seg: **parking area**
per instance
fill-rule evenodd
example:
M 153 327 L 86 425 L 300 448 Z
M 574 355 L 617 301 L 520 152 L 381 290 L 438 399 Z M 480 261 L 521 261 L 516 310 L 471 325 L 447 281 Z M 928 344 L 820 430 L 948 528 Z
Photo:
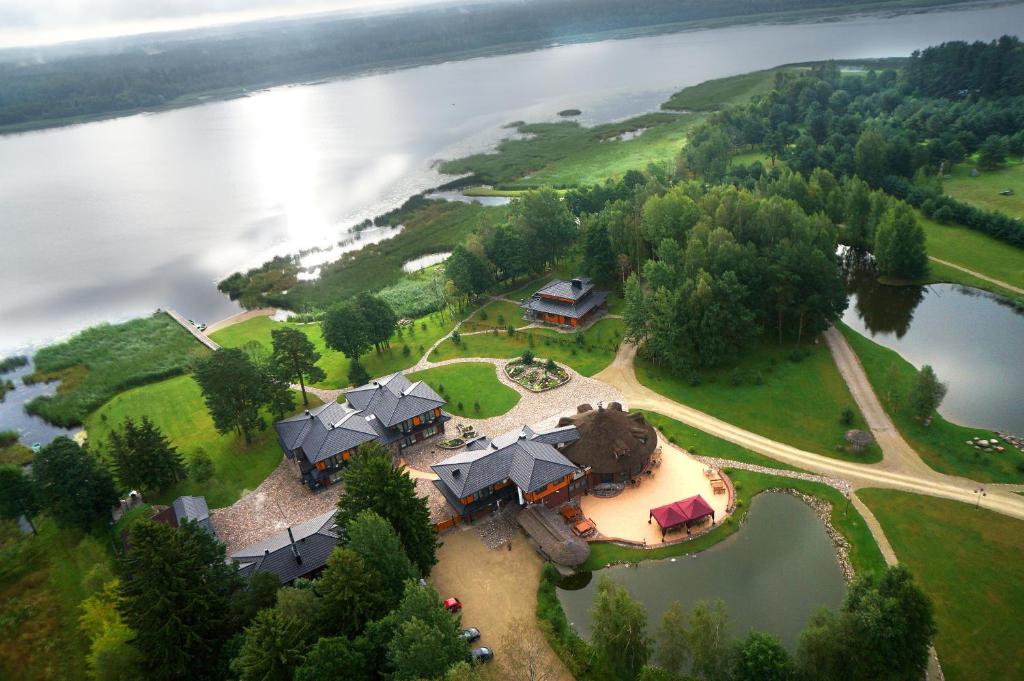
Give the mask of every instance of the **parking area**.
M 438 551 L 439 562 L 432 571 L 430 580 L 439 591 L 442 598 L 457 596 L 463 604 L 462 616 L 463 626 L 480 628 L 482 636 L 478 644 L 492 648 L 496 663 L 502 654 L 501 642 L 513 620 L 520 619 L 535 627 L 535 597 L 543 561 L 521 533 L 513 536 L 511 552 L 507 548 L 491 549 L 484 545 L 476 528 L 469 526 L 460 526 L 442 535 L 443 546 Z M 548 650 L 551 668 L 556 671 L 555 679 L 559 681 L 572 681 L 572 677 L 552 650 Z

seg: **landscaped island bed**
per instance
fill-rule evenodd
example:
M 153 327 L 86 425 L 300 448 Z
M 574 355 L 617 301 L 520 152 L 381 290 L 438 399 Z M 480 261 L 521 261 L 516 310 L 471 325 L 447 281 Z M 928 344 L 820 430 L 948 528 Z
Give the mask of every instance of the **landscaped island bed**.
M 935 644 L 946 678 L 950 680 L 1020 678 L 1024 640 L 1024 629 L 1020 625 L 1020 614 L 1024 609 L 1024 521 L 952 501 L 888 490 L 868 489 L 857 492 L 879 521 L 899 560 L 912 571 L 917 582 L 934 602 L 938 633 Z
M 950 422 L 936 414 L 929 425 L 925 426 L 910 413 L 907 397 L 918 371 L 897 353 L 877 344 L 841 323 L 836 326 L 846 337 L 856 353 L 879 400 L 903 436 L 929 466 L 942 473 L 967 477 L 982 482 L 1019 482 L 1024 480 L 1024 453 L 1009 445 L 1003 453 L 980 452 L 965 442 L 977 437 L 988 439 L 993 435 L 991 431 L 967 427 Z
M 881 451 L 874 445 L 860 455 L 843 450 L 845 432 L 851 428 L 865 428 L 863 419 L 826 346 L 822 343 L 796 347 L 790 344 L 780 345 L 766 339 L 743 354 L 734 367 L 694 373 L 698 381 L 676 377 L 638 357 L 636 364 L 637 379 L 645 386 L 676 401 L 693 407 L 753 432 L 813 452 L 858 463 L 871 463 L 881 460 Z M 853 410 L 854 418 L 848 425 L 840 419 L 846 408 Z

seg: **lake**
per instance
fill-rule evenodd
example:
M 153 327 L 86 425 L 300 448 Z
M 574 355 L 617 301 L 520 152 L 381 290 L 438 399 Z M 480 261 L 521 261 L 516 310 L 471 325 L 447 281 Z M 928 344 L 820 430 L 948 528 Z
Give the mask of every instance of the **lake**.
M 662 615 L 674 601 L 679 601 L 688 612 L 698 600 L 723 599 L 732 623 L 732 635 L 739 638 L 752 629 L 768 631 L 778 636 L 787 649 L 794 650 L 800 633 L 814 610 L 823 605 L 835 609 L 841 604 L 846 587 L 833 545 L 815 512 L 798 498 L 783 493 L 763 493 L 753 499 L 745 524 L 736 534 L 695 555 L 608 568 L 600 571 L 582 588 L 574 590 L 559 589 L 557 593 L 568 619 L 585 639 L 589 637 L 591 621 L 589 615 L 600 575 L 607 575 L 626 587 L 632 596 L 648 608 L 648 632 L 653 634 L 659 625 Z
M 500 127 L 513 120 L 555 120 L 560 109 L 580 108 L 582 122 L 592 124 L 653 110 L 676 89 L 711 79 L 803 60 L 901 55 L 947 39 L 992 39 L 1024 22 L 1024 6 L 1015 5 L 885 16 L 858 16 L 828 22 L 739 26 L 641 38 L 559 46 L 531 52 L 451 62 L 312 85 L 281 87 L 240 99 L 0 138 L 0 223 L 3 234 L 0 262 L 5 281 L 0 296 L 0 353 L 63 336 L 92 323 L 124 320 L 163 307 L 176 307 L 185 317 L 209 323 L 237 311 L 235 305 L 215 290 L 215 282 L 235 270 L 261 263 L 272 255 L 337 244 L 355 224 L 399 205 L 409 196 L 443 183 L 434 162 L 489 148 L 510 131 Z
M 926 364 L 931 365 L 942 382 L 948 383 L 948 392 L 938 411 L 944 417 L 957 423 L 1016 434 L 1024 434 L 1024 325 L 1024 313 L 999 297 L 977 289 L 951 284 L 894 287 L 879 284 L 874 272 L 861 266 L 847 274 L 847 288 L 851 298 L 842 322 L 881 345 L 894 350 L 918 368 Z

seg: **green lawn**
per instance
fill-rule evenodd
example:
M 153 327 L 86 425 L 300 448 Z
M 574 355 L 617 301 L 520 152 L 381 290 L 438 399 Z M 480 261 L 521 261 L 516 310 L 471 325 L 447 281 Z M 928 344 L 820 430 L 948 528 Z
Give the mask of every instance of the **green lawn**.
M 541 186 L 570 187 L 603 182 L 607 178 L 620 176 L 630 169 L 643 169 L 651 162 L 671 161 L 685 141 L 687 130 L 698 117 L 663 113 L 651 113 L 618 122 L 586 128 L 572 121 L 518 125 L 517 131 L 529 137 L 504 140 L 495 151 L 447 161 L 440 165 L 441 172 L 452 174 L 472 173 L 483 182 L 505 189 L 519 189 Z M 621 134 L 644 130 L 638 137 L 628 140 L 617 139 Z
M 841 323 L 836 326 L 846 337 L 857 354 L 878 397 L 902 435 L 930 467 L 942 473 L 963 476 L 983 482 L 1019 482 L 1024 480 L 1024 454 L 1010 446 L 1003 454 L 983 453 L 965 444 L 966 440 L 975 437 L 992 438 L 992 431 L 970 428 L 952 423 L 935 414 L 930 426 L 924 426 L 909 413 L 906 399 L 918 371 L 897 353 L 874 342 Z
M 767 93 L 773 89 L 777 71 L 794 69 L 781 67 L 712 80 L 688 87 L 672 95 L 669 100 L 662 105 L 663 109 L 681 111 L 715 111 L 731 105 L 742 104 L 748 101 L 754 95 Z
M 422 380 L 443 395 L 447 402 L 445 409 L 452 414 L 473 418 L 489 418 L 506 413 L 516 405 L 520 398 L 519 393 L 499 381 L 496 375 L 496 367 L 490 363 L 466 362 L 438 367 L 410 374 L 408 378 L 413 381 Z
M 38 517 L 39 536 L 22 536 L 11 522 L 0 523 L 0 678 L 27 681 L 77 681 L 86 679 L 85 656 L 89 643 L 78 628 L 79 604 L 90 595 L 91 580 L 85 578 L 91 571 L 111 577 L 113 569 L 110 547 L 93 536 L 58 528 L 47 517 Z
M 528 323 L 523 318 L 523 312 L 519 305 L 503 301 L 493 301 L 467 319 L 460 328 L 460 332 L 464 333 L 497 328 L 504 329 L 510 324 L 516 327 L 522 326 Z
M 1015 303 L 1019 307 L 1024 308 L 1024 296 L 1009 291 L 1003 287 L 937 262 L 932 261 L 929 263 L 930 271 L 929 276 L 920 282 L 913 282 L 923 285 L 934 283 L 953 283 L 988 291 Z
M 477 335 L 462 336 L 460 344 L 456 344 L 449 338 L 442 343 L 430 354 L 429 360 L 436 361 L 458 357 L 514 358 L 520 356 L 524 350 L 529 349 L 538 357 L 555 361 L 569 366 L 584 376 L 592 376 L 611 363 L 624 332 L 624 323 L 617 319 L 607 319 L 599 322 L 582 334 L 584 341 L 582 345 L 577 343 L 575 335 L 544 329 L 533 329 L 517 332 L 510 338 L 504 330 L 494 334 L 490 332 Z
M 18 442 L 5 447 L 0 447 L 0 465 L 23 465 L 31 462 L 33 455 L 31 449 Z
M 918 213 L 918 219 L 926 234 L 928 254 L 948 261 L 997 279 L 1024 289 L 1024 250 L 1017 248 L 976 231 L 955 225 L 944 225 L 928 219 Z M 932 263 L 933 269 L 938 264 Z
M 789 358 L 795 346 L 788 344 L 780 346 L 766 339 L 745 352 L 735 367 L 697 372 L 701 385 L 693 386 L 690 380 L 676 377 L 640 358 L 636 361 L 636 374 L 642 384 L 676 401 L 701 410 L 735 425 L 787 444 L 835 458 L 865 463 L 881 460 L 881 451 L 874 445 L 862 454 L 853 454 L 837 450 L 844 442 L 844 432 L 851 428 L 866 428 L 863 419 L 825 344 L 804 346 L 809 355 L 797 363 Z M 853 425 L 844 425 L 840 419 L 843 409 L 849 407 L 855 412 Z M 757 385 L 758 375 L 764 381 Z M 734 386 L 734 378 L 741 382 Z
M 190 479 L 180 482 L 148 502 L 165 504 L 183 494 L 206 496 L 211 509 L 230 505 L 246 491 L 255 489 L 274 469 L 283 456 L 272 426 L 273 416 L 265 415 L 268 426 L 248 447 L 242 438 L 233 434 L 218 435 L 203 400 L 199 386 L 189 374 L 122 392 L 87 418 L 86 423 L 89 440 L 94 446 L 106 440 L 111 428 L 118 427 L 126 417 L 140 418 L 146 416 L 152 420 L 178 449 L 187 462 L 200 448 L 214 461 L 215 473 L 206 483 L 198 483 Z M 314 396 L 310 396 L 311 404 L 320 404 Z
M 62 380 L 56 395 L 37 397 L 26 405 L 26 410 L 58 425 L 72 426 L 81 424 L 87 415 L 119 392 L 128 388 L 164 379 L 183 372 L 192 356 L 209 352 L 194 337 L 166 314 L 158 313 L 152 316 L 114 325 L 103 324 L 86 329 L 64 342 L 42 348 L 35 355 L 36 370 L 32 375 L 32 380 Z
M 325 380 L 314 385 L 326 388 L 336 388 L 349 386 L 347 375 L 350 363 L 342 353 L 326 348 L 319 323 L 295 324 L 288 322 L 276 322 L 267 317 L 257 317 L 225 328 L 211 335 L 212 339 L 225 347 L 243 347 L 256 342 L 267 354 L 272 350 L 271 330 L 291 325 L 306 334 L 321 355 L 317 364 L 328 374 Z M 428 347 L 451 330 L 453 323 L 439 314 L 435 313 L 416 320 L 392 336 L 391 347 L 381 353 L 371 350 L 361 357 L 362 364 L 373 378 L 403 370 L 415 364 Z M 404 346 L 409 347 L 409 354 L 405 353 Z
M 1020 614 L 1024 609 L 1024 522 L 957 502 L 887 490 L 869 489 L 857 492 L 881 524 L 900 561 L 913 572 L 915 579 L 934 602 L 938 633 L 935 644 L 946 678 L 952 681 L 972 679 L 1020 679 L 1023 673 L 1024 627 L 1020 627 Z
M 590 543 L 591 554 L 580 570 L 596 570 L 608 564 L 665 558 L 700 552 L 718 543 L 738 530 L 754 496 L 768 489 L 777 488 L 791 488 L 824 499 L 832 504 L 831 520 L 833 525 L 851 544 L 850 557 L 852 565 L 857 572 L 880 571 L 885 567 L 884 559 L 862 517 L 840 492 L 827 485 L 734 469 L 725 469 L 737 489 L 737 507 L 733 516 L 717 529 L 695 540 L 657 549 L 641 549 L 625 547 L 609 543 Z
M 974 167 L 973 163 L 962 163 L 953 167 L 951 174 L 952 178 L 943 181 L 943 190 L 955 198 L 983 209 L 999 211 L 1016 218 L 1024 219 L 1024 160 L 1014 158 L 1003 168 L 996 170 L 980 170 L 977 177 L 970 177 L 970 170 Z M 1001 196 L 1000 192 L 1007 189 L 1013 190 L 1013 196 Z
M 752 464 L 772 468 L 796 471 L 803 470 L 767 457 L 670 418 L 654 412 L 642 411 L 647 421 L 664 435 L 670 442 L 683 448 L 695 455 L 714 457 Z

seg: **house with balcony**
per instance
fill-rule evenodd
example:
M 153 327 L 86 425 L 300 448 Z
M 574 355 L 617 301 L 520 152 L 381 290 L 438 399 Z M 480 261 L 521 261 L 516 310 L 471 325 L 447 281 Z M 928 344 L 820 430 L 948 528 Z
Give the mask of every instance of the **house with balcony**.
M 608 292 L 596 290 L 590 278 L 586 277 L 579 277 L 568 280 L 554 280 L 538 291 L 521 305 L 526 319 L 573 327 L 582 326 L 607 309 Z
M 573 464 L 559 450 L 579 437 L 574 425 L 537 433 L 526 425 L 492 439 L 484 437 L 471 441 L 464 451 L 431 466 L 438 477 L 434 484 L 463 520 L 471 521 L 497 510 L 505 504 L 542 504 L 554 508 L 585 493 L 588 483 L 587 471 Z
M 344 466 L 359 445 L 372 441 L 378 442 L 398 453 L 402 448 L 443 433 L 450 416 L 443 409 L 446 401 L 423 381 L 411 382 L 401 373 L 396 373 L 344 392 L 343 398 L 274 423 L 279 442 L 287 457 L 294 462 L 300 477 L 314 490 L 326 487 L 340 480 Z

